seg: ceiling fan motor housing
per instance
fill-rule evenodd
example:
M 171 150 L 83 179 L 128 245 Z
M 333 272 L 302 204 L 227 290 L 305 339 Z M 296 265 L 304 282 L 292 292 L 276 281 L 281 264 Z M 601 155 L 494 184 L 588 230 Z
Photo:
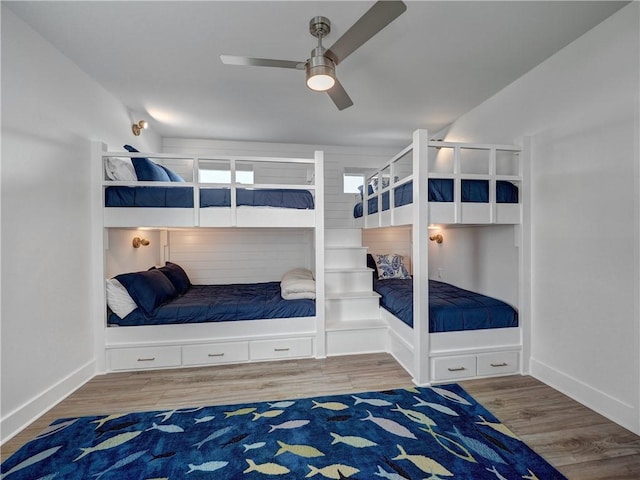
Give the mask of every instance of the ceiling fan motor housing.
M 331 24 L 329 19 L 325 17 L 321 16 L 314 16 L 310 21 L 309 26 L 309 30 L 312 35 L 317 38 L 321 38 L 326 36 L 330 33 L 331 29 Z

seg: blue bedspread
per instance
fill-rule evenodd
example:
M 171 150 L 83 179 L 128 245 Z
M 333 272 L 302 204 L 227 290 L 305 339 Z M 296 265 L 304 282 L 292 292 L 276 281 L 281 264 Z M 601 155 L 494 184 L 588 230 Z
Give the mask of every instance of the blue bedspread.
M 461 202 L 480 203 L 487 203 L 489 199 L 489 182 L 485 180 L 461 180 Z M 453 190 L 453 179 L 428 179 L 428 202 L 453 202 L 454 195 Z M 518 203 L 518 187 L 509 181 L 496 181 L 496 203 Z M 394 206 L 398 207 L 413 203 L 413 193 L 412 180 L 394 189 Z M 368 214 L 378 213 L 378 196 L 368 199 Z M 354 208 L 354 219 L 363 216 L 363 202 L 358 202 Z M 389 192 L 383 192 L 382 197 L 382 211 L 389 210 Z
M 154 187 L 144 186 L 136 187 L 114 186 L 105 188 L 105 207 L 162 207 L 185 208 L 193 208 L 194 204 L 193 199 L 193 191 L 192 187 Z
M 236 200 L 238 206 L 266 206 L 297 209 L 314 209 L 314 200 L 312 195 L 308 190 L 290 189 L 237 189 Z M 229 189 L 200 189 L 200 207 L 210 207 L 231 206 L 231 197 Z
M 193 187 L 158 187 L 144 186 L 136 187 L 114 186 L 105 189 L 105 207 L 140 207 L 163 208 L 193 208 Z M 297 209 L 314 209 L 313 195 L 307 190 L 293 189 L 237 189 L 237 206 L 266 206 Z M 200 193 L 200 207 L 227 207 L 231 205 L 230 190 L 218 188 L 201 188 Z
M 267 283 L 212 285 L 194 285 L 184 294 L 157 308 L 150 316 L 146 316 L 140 309 L 136 309 L 123 319 L 112 313 L 109 317 L 109 323 L 124 326 L 155 325 L 211 322 L 224 321 L 300 317 L 315 316 L 315 301 L 307 299 L 295 300 L 285 300 L 281 298 L 280 282 L 265 282 Z
M 515 309 L 503 301 L 474 292 L 468 291 L 449 284 L 429 279 L 429 329 L 431 333 L 495 328 L 518 327 L 518 315 Z M 409 326 L 413 327 L 413 279 L 388 279 L 374 281 L 374 288 L 381 296 L 381 305 Z

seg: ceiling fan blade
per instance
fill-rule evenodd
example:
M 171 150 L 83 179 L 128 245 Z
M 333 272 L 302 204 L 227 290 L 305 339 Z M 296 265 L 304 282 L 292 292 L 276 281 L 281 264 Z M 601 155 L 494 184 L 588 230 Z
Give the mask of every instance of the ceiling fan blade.
M 229 65 L 252 66 L 260 66 L 269 67 L 288 68 L 302 70 L 304 70 L 305 62 L 300 62 L 284 60 L 266 59 L 238 56 L 222 55 L 220 57 L 222 63 Z
M 326 53 L 334 62 L 336 65 L 341 62 L 352 53 L 383 29 L 405 11 L 407 7 L 402 1 L 389 1 L 383 0 L 377 2 L 344 33 L 329 49 Z
M 333 87 L 327 91 L 328 94 L 339 110 L 345 109 L 353 105 L 353 102 L 349 96 L 340 82 L 336 78 L 336 81 Z

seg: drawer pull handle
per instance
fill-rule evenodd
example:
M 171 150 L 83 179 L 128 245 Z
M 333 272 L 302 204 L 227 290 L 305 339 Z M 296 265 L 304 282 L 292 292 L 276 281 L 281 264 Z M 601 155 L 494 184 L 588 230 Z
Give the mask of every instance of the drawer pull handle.
M 226 354 L 222 353 L 213 353 L 215 354 L 210 353 L 209 352 L 208 357 L 222 357 Z
M 148 362 L 155 361 L 155 357 L 148 357 L 146 358 L 138 358 L 137 361 L 140 362 Z
M 504 367 L 508 365 L 506 362 L 501 362 L 503 363 L 490 363 L 491 367 Z
M 448 371 L 453 372 L 463 371 L 467 369 L 464 367 L 457 367 L 453 368 L 449 367 L 448 370 Z
M 277 352 L 285 352 L 290 350 L 290 348 L 274 348 L 274 351 Z

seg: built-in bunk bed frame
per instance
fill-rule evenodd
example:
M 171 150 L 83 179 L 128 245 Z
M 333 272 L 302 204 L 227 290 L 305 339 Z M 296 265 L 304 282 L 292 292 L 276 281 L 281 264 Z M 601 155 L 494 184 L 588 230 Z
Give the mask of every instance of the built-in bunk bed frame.
M 104 144 L 94 141 L 92 148 L 94 247 L 96 277 L 94 287 L 95 309 L 95 347 L 98 372 L 233 363 L 297 357 L 317 357 L 325 357 L 324 324 L 324 189 L 323 152 L 317 151 L 309 158 L 286 158 L 226 155 L 177 155 L 173 154 L 108 152 Z M 171 229 L 260 228 L 281 229 L 303 229 L 312 233 L 311 269 L 315 277 L 315 316 L 307 317 L 114 327 L 108 325 L 105 284 L 109 229 L 142 228 L 159 230 L 163 243 Z M 109 158 L 145 157 L 160 164 L 167 163 L 181 165 L 187 181 L 112 181 L 105 174 L 105 162 Z M 168 190 L 182 188 L 193 200 L 177 208 L 170 205 L 163 207 L 106 207 L 105 192 L 112 187 L 131 189 L 139 187 Z M 302 164 L 310 173 L 305 184 L 241 184 L 236 181 L 236 168 L 245 163 L 265 165 L 283 165 Z M 269 206 L 239 206 L 238 192 L 266 190 L 311 191 L 313 199 L 313 208 L 281 208 Z M 199 181 L 199 167 L 207 162 L 224 162 L 231 172 L 231 183 L 204 183 Z M 201 193 L 213 189 L 226 190 L 226 206 L 201 208 Z M 165 245 L 160 254 L 162 264 L 171 259 L 169 250 Z
M 381 314 L 389 326 L 388 350 L 413 377 L 415 383 L 420 385 L 473 377 L 525 372 L 529 350 L 529 297 L 526 279 L 528 251 L 528 211 L 525 207 L 528 189 L 523 174 L 528 165 L 528 140 L 524 138 L 522 146 L 449 142 L 430 140 L 426 130 L 416 130 L 412 143 L 376 172 L 368 176 L 365 185 L 375 180 L 381 186 L 376 189 L 363 188 L 362 217 L 358 220 L 365 229 L 385 227 L 411 226 L 413 293 L 413 329 L 381 306 Z M 447 226 L 515 225 L 515 237 L 519 247 L 519 272 L 518 327 L 433 333 L 429 333 L 429 225 Z M 462 202 L 461 188 L 464 180 L 477 180 L 489 182 L 488 202 Z M 441 202 L 429 201 L 428 186 L 429 180 L 451 179 L 453 183 L 453 201 Z M 482 151 L 487 154 L 488 162 L 483 173 L 469 173 L 460 165 L 463 151 Z M 519 191 L 517 201 L 513 203 L 499 203 L 496 198 L 496 185 L 500 182 L 516 185 Z M 450 152 L 449 167 L 445 171 L 434 167 L 433 155 L 438 155 L 441 148 Z M 394 195 L 404 186 L 412 189 L 412 202 L 395 207 Z M 504 156 L 516 159 L 516 165 L 511 165 L 501 173 Z M 408 157 L 411 170 L 407 176 L 406 165 L 400 169 L 397 162 Z M 376 202 L 371 211 L 367 206 L 371 201 Z

